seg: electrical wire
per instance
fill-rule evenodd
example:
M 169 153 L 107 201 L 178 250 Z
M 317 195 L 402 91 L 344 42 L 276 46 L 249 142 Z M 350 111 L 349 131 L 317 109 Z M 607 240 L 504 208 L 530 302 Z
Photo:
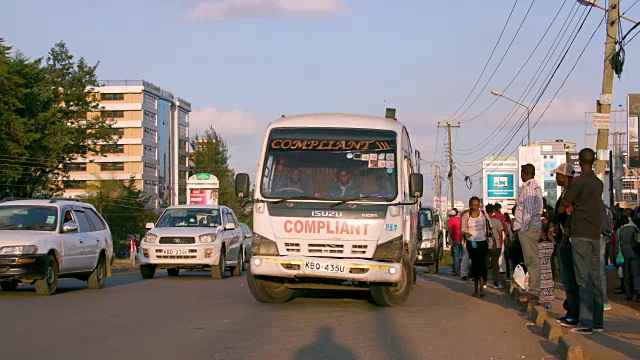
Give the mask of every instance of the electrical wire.
M 475 90 L 486 70 L 504 34 L 512 16 L 519 0 L 516 0 L 501 31 L 497 41 L 496 42 L 490 55 L 473 87 L 465 99 L 456 111 L 448 118 L 444 122 L 448 121 L 458 114 L 458 113 L 464 106 Z

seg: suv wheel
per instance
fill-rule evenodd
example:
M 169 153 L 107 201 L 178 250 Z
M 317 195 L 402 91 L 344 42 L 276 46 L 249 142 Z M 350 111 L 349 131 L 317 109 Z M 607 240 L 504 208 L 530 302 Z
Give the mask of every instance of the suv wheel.
M 156 269 L 155 266 L 151 265 L 141 265 L 140 267 L 140 271 L 142 278 L 147 279 L 151 279 L 154 277 Z
M 214 279 L 221 279 L 224 277 L 224 273 L 226 269 L 226 262 L 225 249 L 223 248 L 222 247 L 218 265 L 211 268 L 211 277 Z
M 236 277 L 242 276 L 241 275 L 244 267 L 244 263 L 243 254 L 244 250 L 241 248 L 238 253 L 237 261 L 237 265 L 233 268 L 232 275 Z
M 106 277 L 106 260 L 104 255 L 100 255 L 97 265 L 88 279 L 88 289 L 100 289 L 104 286 Z
M 44 278 L 40 280 L 36 280 L 35 284 L 34 284 L 37 295 L 50 295 L 54 294 L 57 288 L 58 275 L 59 271 L 57 262 L 53 256 L 48 255 L 45 261 L 45 267 Z

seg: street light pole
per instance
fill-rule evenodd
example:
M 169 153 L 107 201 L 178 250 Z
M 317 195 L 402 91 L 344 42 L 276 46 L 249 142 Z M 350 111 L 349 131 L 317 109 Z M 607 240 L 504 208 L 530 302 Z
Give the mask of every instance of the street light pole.
M 493 89 L 495 90 L 491 90 L 491 94 L 495 95 L 496 96 L 501 97 L 510 101 L 525 108 L 527 112 L 527 146 L 530 146 L 531 142 L 531 138 L 530 119 L 530 110 L 529 106 L 523 104 L 504 95 L 501 90 Z

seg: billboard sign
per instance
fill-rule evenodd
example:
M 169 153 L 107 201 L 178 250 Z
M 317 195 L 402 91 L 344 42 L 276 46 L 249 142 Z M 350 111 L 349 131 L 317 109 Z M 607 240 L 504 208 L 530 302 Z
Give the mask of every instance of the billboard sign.
M 514 172 L 508 173 L 504 172 L 500 173 L 499 172 L 487 174 L 487 198 L 494 199 L 500 199 L 515 198 L 516 194 L 515 181 L 516 174 Z
M 218 199 L 219 181 L 217 177 L 211 174 L 205 173 L 199 173 L 190 177 L 187 181 L 187 204 L 202 205 L 218 205 Z
M 640 106 L 640 94 L 628 94 L 627 104 L 628 114 L 628 128 L 627 132 L 628 140 L 627 138 L 628 148 L 628 168 L 640 168 L 640 155 L 638 141 L 639 126 Z
M 190 198 L 189 204 L 194 205 L 218 205 L 218 189 L 189 189 L 189 200 Z

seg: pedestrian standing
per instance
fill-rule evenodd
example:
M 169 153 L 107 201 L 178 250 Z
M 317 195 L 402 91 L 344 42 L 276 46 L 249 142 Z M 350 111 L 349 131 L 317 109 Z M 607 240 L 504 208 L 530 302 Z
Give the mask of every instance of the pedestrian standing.
M 462 224 L 461 227 L 461 237 L 462 251 L 460 271 L 461 280 L 468 281 L 470 269 L 470 264 L 469 266 L 470 260 L 469 253 L 467 247 L 467 240 L 465 236 L 462 236 Z M 461 219 L 462 218 L 469 213 L 470 209 L 464 209 L 461 215 Z
M 566 299 L 563 306 L 567 312 L 564 316 L 558 319 L 561 323 L 566 322 L 577 326 L 579 314 L 579 292 L 574 269 L 571 243 L 569 240 L 569 221 L 566 213 L 560 213 L 559 209 L 567 190 L 570 186 L 575 175 L 575 170 L 571 164 L 564 163 L 559 165 L 554 171 L 556 182 L 563 190 L 556 204 L 551 220 L 552 225 L 551 234 L 554 238 L 557 244 L 557 251 L 560 268 L 560 273 L 566 295 Z
M 493 217 L 499 220 L 502 226 L 503 230 L 503 238 L 501 252 L 499 261 L 499 265 L 500 273 L 507 273 L 508 277 L 508 272 L 506 268 L 507 267 L 506 263 L 506 259 L 504 255 L 505 249 L 504 245 L 507 241 L 509 236 L 509 227 L 507 223 L 506 218 L 501 211 L 501 204 L 496 202 L 494 205 L 494 212 L 492 216 Z
M 492 236 L 488 239 L 489 241 L 488 245 L 490 262 L 489 263 L 491 267 L 492 273 L 493 287 L 499 289 L 503 287 L 500 284 L 500 276 L 499 261 L 502 253 L 503 235 L 504 230 L 501 221 L 494 217 L 495 206 L 492 204 L 488 204 L 485 208 L 490 221 L 490 224 L 492 228 Z
M 458 215 L 458 210 L 455 208 L 448 212 L 449 218 L 447 222 L 448 232 L 450 236 L 451 242 L 451 249 L 453 260 L 453 269 L 452 276 L 460 276 L 460 270 L 462 250 L 461 235 L 461 223 L 460 218 Z
M 590 334 L 594 331 L 604 331 L 604 304 L 603 281 L 601 275 L 601 267 L 603 267 L 603 257 L 601 253 L 602 242 L 601 238 L 603 210 L 604 205 L 602 200 L 603 188 L 603 182 L 593 173 L 593 166 L 596 159 L 595 152 L 589 148 L 584 148 L 579 153 L 579 161 L 582 174 L 573 183 L 566 192 L 559 211 L 567 213 L 570 217 L 570 230 L 573 253 L 574 268 L 579 289 L 580 304 L 579 325 L 571 330 L 579 334 Z M 572 327 L 563 324 L 566 327 Z
M 618 228 L 616 237 L 618 250 L 622 254 L 623 260 L 622 266 L 623 270 L 623 277 L 625 294 L 625 298 L 628 302 L 633 300 L 633 295 L 636 295 L 636 301 L 640 303 L 640 256 L 635 252 L 634 247 L 639 231 L 637 226 L 632 220 L 628 219 L 628 222 L 619 229 Z
M 469 253 L 474 281 L 474 291 L 472 296 L 477 297 L 484 297 L 485 295 L 483 288 L 487 278 L 487 268 L 485 262 L 488 250 L 487 236 L 488 232 L 488 217 L 481 208 L 480 199 L 474 196 L 469 201 L 470 211 L 462 216 L 461 221 L 461 226 L 462 232 L 467 241 L 467 249 Z
M 531 164 L 526 164 L 521 167 L 521 179 L 523 182 L 517 202 L 514 230 L 516 230 L 520 241 L 529 278 L 529 287 L 526 293 L 519 298 L 520 302 L 539 301 L 541 276 L 539 252 L 538 248 L 542 225 L 541 216 L 543 212 L 543 201 L 542 192 L 540 186 L 535 179 L 535 167 Z

